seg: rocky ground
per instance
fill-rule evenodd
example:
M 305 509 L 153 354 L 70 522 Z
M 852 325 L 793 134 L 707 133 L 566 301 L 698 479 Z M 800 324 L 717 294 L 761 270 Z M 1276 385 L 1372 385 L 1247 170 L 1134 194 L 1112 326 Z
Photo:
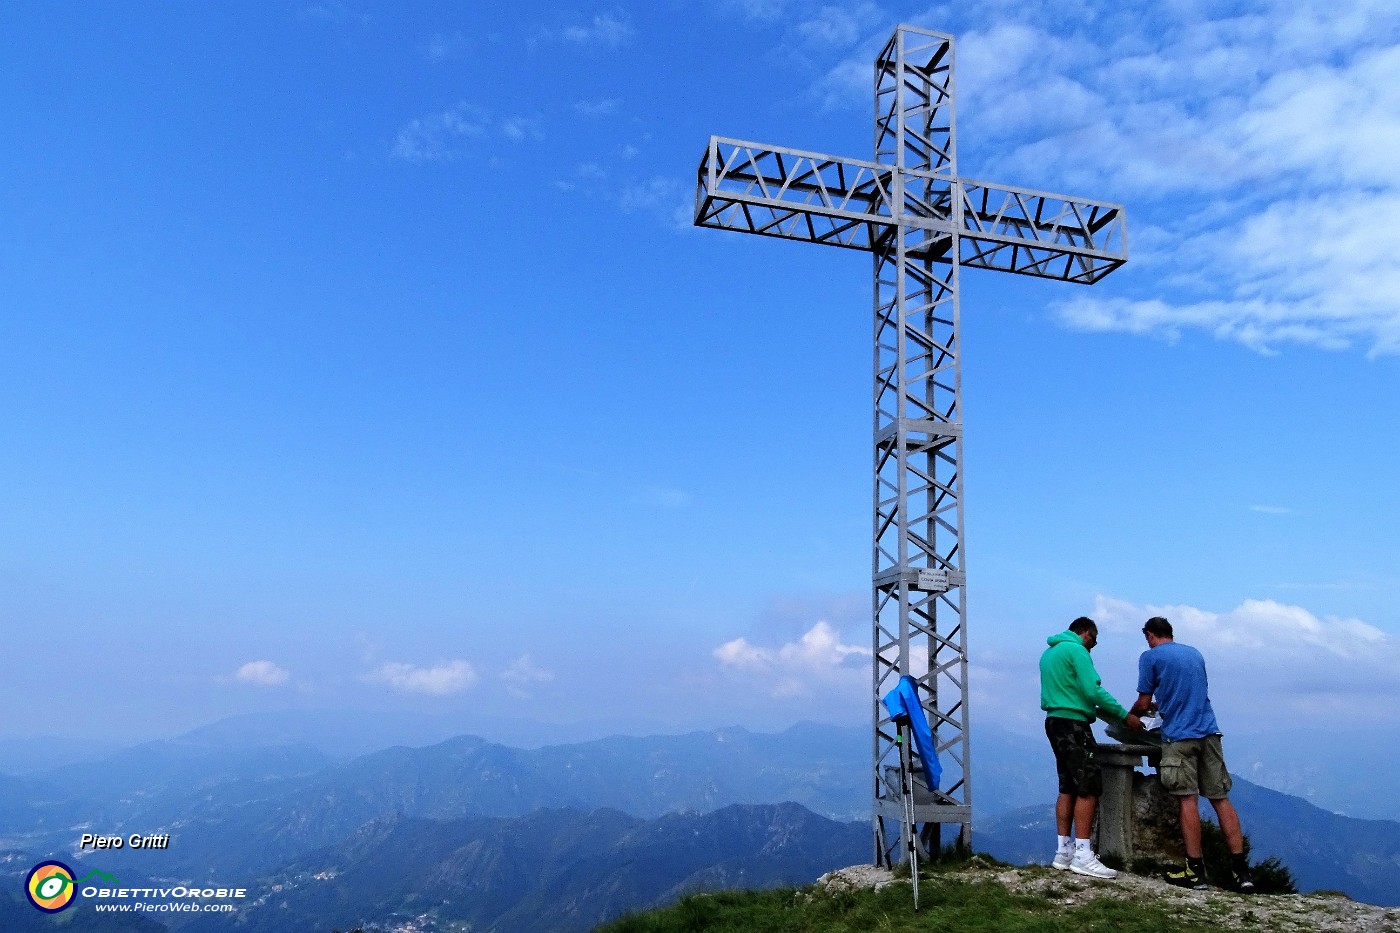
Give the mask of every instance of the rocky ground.
M 1224 930 L 1268 930 L 1283 933 L 1400 933 L 1400 908 L 1386 908 L 1355 902 L 1340 894 L 1248 896 L 1220 890 L 1198 891 L 1176 887 L 1157 879 L 1121 873 L 1112 881 L 1101 881 L 1037 866 L 1019 868 L 1004 866 L 977 855 L 959 875 L 968 880 L 996 881 L 1015 893 L 1038 895 L 1070 907 L 1101 896 L 1141 902 L 1149 899 L 1186 918 L 1208 922 Z M 898 879 L 886 870 L 860 864 L 823 875 L 816 883 L 829 891 L 882 887 L 892 884 L 908 884 L 907 879 Z M 930 878 L 920 884 L 938 883 Z

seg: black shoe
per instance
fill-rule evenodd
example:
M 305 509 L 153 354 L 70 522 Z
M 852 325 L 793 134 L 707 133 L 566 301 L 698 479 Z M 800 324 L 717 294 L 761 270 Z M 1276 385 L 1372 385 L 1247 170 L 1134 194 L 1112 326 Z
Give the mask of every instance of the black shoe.
M 1255 884 L 1252 878 L 1252 875 L 1248 867 L 1233 869 L 1236 890 L 1242 893 L 1249 893 L 1255 891 Z
M 1197 873 L 1189 865 L 1180 871 L 1167 871 L 1166 880 L 1171 884 L 1196 890 L 1209 890 L 1210 887 L 1203 875 Z

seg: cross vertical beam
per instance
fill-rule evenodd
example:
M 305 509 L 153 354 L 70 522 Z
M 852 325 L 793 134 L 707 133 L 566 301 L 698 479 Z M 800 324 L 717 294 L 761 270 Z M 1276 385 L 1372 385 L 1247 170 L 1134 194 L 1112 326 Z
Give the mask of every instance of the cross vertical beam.
M 944 775 L 939 788 L 913 782 L 912 817 L 925 843 L 933 843 L 942 824 L 959 825 L 959 842 L 970 845 L 972 806 L 964 532 L 959 279 L 964 266 L 1092 285 L 1127 261 L 1125 216 L 1121 205 L 964 179 L 957 169 L 953 37 L 901 24 L 875 62 L 874 161 L 863 161 L 712 136 L 697 173 L 696 225 L 871 252 L 874 260 L 874 446 L 872 597 L 873 827 L 876 863 L 888 865 L 910 849 L 905 827 L 907 816 L 898 729 L 880 703 L 903 674 L 914 677 Z M 913 749 L 902 749 L 906 767 Z
M 877 863 L 889 864 L 899 851 L 893 827 L 902 825 L 905 805 L 894 791 L 899 760 L 898 729 L 879 702 L 905 673 L 914 676 L 950 783 L 941 788 L 927 788 L 916 806 L 915 822 L 960 824 L 960 841 L 970 845 L 971 804 L 964 612 L 962 469 L 957 220 L 954 90 L 954 49 L 952 37 L 900 27 L 875 62 L 875 161 L 892 167 L 892 232 L 875 247 L 874 504 L 872 615 L 874 620 L 872 713 L 873 729 L 874 832 Z

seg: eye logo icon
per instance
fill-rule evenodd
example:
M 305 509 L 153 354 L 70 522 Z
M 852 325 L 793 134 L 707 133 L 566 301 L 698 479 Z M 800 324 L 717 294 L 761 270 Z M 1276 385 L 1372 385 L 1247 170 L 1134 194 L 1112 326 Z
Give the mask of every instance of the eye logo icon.
M 36 909 L 48 913 L 57 913 L 72 905 L 75 895 L 74 873 L 70 867 L 60 861 L 46 861 L 38 864 L 29 873 L 26 880 L 26 894 L 29 901 Z

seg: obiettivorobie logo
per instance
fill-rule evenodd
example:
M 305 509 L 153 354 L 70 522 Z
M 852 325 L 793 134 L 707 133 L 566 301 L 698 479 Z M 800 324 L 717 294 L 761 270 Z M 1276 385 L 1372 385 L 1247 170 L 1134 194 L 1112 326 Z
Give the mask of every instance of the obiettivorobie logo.
M 188 886 L 124 888 L 114 876 L 95 868 L 79 880 L 70 866 L 58 860 L 47 860 L 34 865 L 25 879 L 25 895 L 36 910 L 51 914 L 60 912 L 72 906 L 79 896 L 95 904 L 98 912 L 232 912 L 236 907 L 230 903 L 213 903 L 247 898 L 247 889 L 242 887 Z
M 81 880 L 76 880 L 73 870 L 63 862 L 49 859 L 33 867 L 26 878 L 25 893 L 30 903 L 37 909 L 46 913 L 57 913 L 71 906 L 75 899 L 78 885 L 86 882 L 95 877 L 111 884 L 119 883 L 114 877 L 95 869 Z

